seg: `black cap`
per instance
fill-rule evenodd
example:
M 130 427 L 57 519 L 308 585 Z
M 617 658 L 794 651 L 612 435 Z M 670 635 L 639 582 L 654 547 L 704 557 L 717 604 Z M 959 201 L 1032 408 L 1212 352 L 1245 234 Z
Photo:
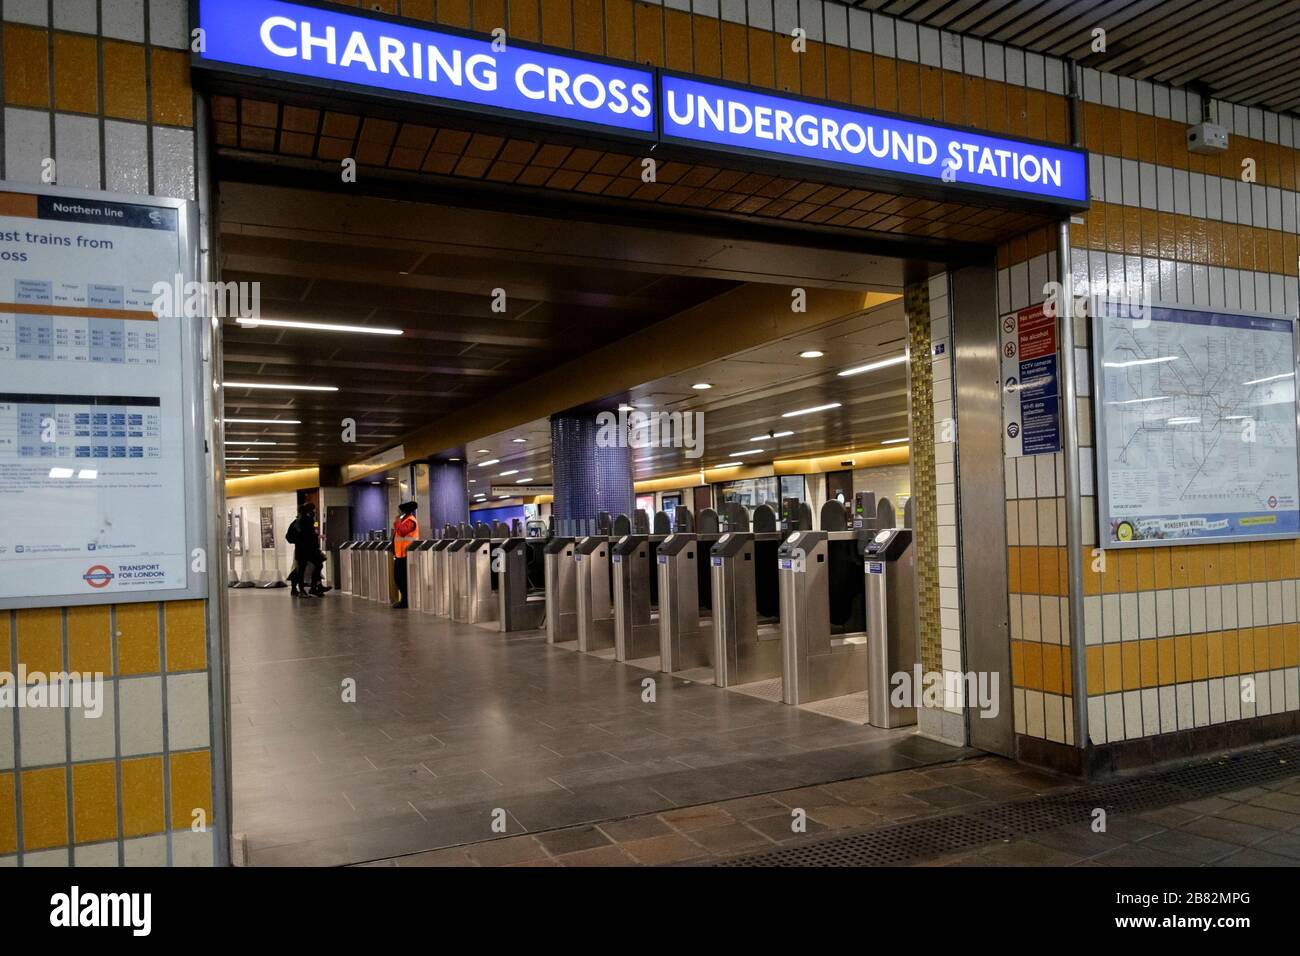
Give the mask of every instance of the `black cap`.
M 413 500 L 399 504 L 399 513 L 404 514 L 410 514 L 416 512 L 418 509 L 418 502 Z

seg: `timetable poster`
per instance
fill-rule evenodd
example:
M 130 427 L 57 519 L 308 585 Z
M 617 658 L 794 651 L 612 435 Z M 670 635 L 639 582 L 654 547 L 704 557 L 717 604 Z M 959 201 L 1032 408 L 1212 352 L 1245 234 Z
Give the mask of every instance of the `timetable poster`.
M 182 317 L 155 315 L 156 283 L 172 285 L 184 270 L 179 212 L 177 208 L 0 191 L 0 601 L 103 595 L 106 601 L 123 600 L 129 593 L 187 588 L 187 568 Z

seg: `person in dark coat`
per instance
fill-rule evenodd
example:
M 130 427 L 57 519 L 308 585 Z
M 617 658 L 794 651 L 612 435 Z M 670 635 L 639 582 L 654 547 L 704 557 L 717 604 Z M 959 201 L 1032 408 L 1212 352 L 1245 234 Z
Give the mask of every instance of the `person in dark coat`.
M 323 567 L 323 558 L 315 525 L 315 508 L 308 502 L 300 509 L 298 518 L 291 524 L 285 539 L 294 545 L 294 566 L 289 575 L 292 596 L 306 597 L 321 596 L 325 593 L 321 585 L 321 574 Z

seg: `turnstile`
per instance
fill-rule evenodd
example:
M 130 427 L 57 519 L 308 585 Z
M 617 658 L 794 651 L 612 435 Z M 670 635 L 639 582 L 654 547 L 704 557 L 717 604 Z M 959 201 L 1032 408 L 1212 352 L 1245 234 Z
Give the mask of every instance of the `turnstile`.
M 498 611 L 494 585 L 496 575 L 492 568 L 492 558 L 493 540 L 489 537 L 476 537 L 461 553 L 466 566 L 467 597 L 466 598 L 466 623 L 484 623 L 496 620 Z
M 470 564 L 468 552 L 475 542 L 473 538 L 463 537 L 452 541 L 447 550 L 447 567 L 450 573 L 450 598 L 451 618 L 457 622 L 467 622 L 469 618 L 470 586 Z
M 870 649 L 866 632 L 863 560 L 859 548 L 858 531 L 799 531 L 791 533 L 778 550 L 778 563 L 783 662 L 783 698 L 786 704 L 796 705 L 866 690 L 868 685 L 868 660 Z
M 707 593 L 702 593 L 701 583 L 711 591 L 711 582 L 707 572 L 707 562 L 703 556 L 711 545 L 692 533 L 675 533 L 665 538 L 659 545 L 656 558 L 659 590 L 659 630 L 660 670 L 669 673 L 711 665 L 713 657 L 713 619 L 700 614 L 711 602 Z M 701 581 L 702 567 L 706 573 Z
M 356 542 L 352 541 L 345 541 L 340 544 L 338 562 L 339 566 L 338 571 L 339 576 L 338 587 L 341 593 L 353 593 L 353 552 Z
M 659 654 L 659 624 L 654 612 L 651 577 L 655 572 L 651 536 L 642 534 L 625 534 L 610 546 L 612 569 L 615 659 L 619 661 L 638 660 Z
M 712 601 L 715 681 L 716 686 L 727 687 L 780 677 L 783 669 L 777 553 L 783 537 L 777 532 L 728 532 L 720 537 L 709 552 L 713 597 Z
M 522 537 L 510 537 L 493 548 L 492 562 L 497 578 L 497 619 L 502 632 L 532 630 L 540 627 L 546 615 L 546 598 L 541 579 L 543 572 L 540 542 L 530 541 Z
M 455 539 L 443 538 L 433 542 L 429 554 L 429 572 L 430 600 L 425 610 L 444 617 L 450 617 L 451 611 L 449 549 Z
M 576 587 L 575 617 L 579 650 L 586 653 L 614 647 L 615 642 L 609 538 L 603 535 L 592 535 L 580 539 L 575 545 L 573 558 L 575 567 Z
M 572 537 L 556 536 L 547 541 L 544 550 L 544 573 L 545 617 L 547 642 L 553 644 L 573 639 L 577 631 L 576 596 L 577 576 L 574 558 L 575 552 L 575 541 Z
M 894 707 L 891 700 L 891 678 L 898 673 L 911 674 L 919 656 L 915 608 L 916 591 L 914 551 L 911 546 L 912 532 L 908 529 L 889 528 L 878 531 L 864 546 L 865 572 L 866 624 L 870 651 L 868 663 L 868 720 L 873 727 L 890 728 L 916 723 L 915 698 L 910 707 Z M 921 689 L 913 687 L 914 699 Z
M 427 603 L 431 596 L 431 591 L 428 586 L 429 571 L 428 558 L 432 555 L 428 549 L 434 544 L 431 540 L 423 539 L 411 543 L 408 547 L 407 556 L 408 593 L 407 598 L 409 607 L 414 610 L 427 611 Z

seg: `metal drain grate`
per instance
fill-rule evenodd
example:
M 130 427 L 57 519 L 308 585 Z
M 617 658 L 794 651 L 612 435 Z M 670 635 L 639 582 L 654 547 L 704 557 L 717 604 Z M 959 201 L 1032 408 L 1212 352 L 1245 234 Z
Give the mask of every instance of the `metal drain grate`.
M 717 862 L 717 867 L 887 866 L 915 862 L 982 845 L 1089 821 L 1095 808 L 1127 813 L 1148 811 L 1300 773 L 1300 744 L 1291 743 L 1195 762 L 1153 774 L 1082 786 L 1069 792 L 1019 800 L 932 817 Z
M 718 862 L 717 867 L 766 867 L 889 866 L 924 859 L 1005 839 L 1009 832 L 972 817 L 957 815 L 901 824 L 833 840 L 814 842 L 762 854 Z

